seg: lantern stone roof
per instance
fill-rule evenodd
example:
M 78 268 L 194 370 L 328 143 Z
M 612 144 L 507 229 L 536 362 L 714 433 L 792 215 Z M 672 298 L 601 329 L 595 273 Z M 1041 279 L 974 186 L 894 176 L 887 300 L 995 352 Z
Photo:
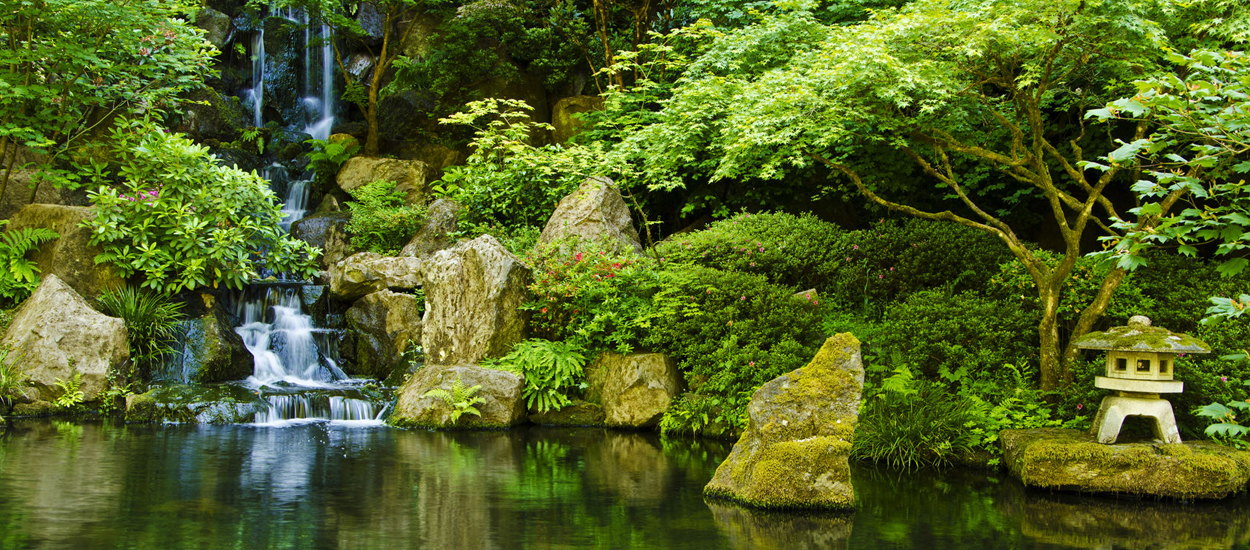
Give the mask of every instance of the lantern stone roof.
M 1181 333 L 1174 333 L 1162 327 L 1152 327 L 1150 319 L 1143 316 L 1130 317 L 1128 326 L 1115 327 L 1103 332 L 1091 332 L 1077 339 L 1074 344 L 1077 348 L 1113 351 L 1132 351 L 1201 354 L 1210 353 L 1210 346 L 1197 338 Z

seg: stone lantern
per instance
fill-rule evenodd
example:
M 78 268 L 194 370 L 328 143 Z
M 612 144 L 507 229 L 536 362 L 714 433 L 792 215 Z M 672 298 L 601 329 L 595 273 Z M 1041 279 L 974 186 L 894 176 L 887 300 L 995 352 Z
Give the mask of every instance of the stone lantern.
M 1210 347 L 1205 343 L 1189 335 L 1175 333 L 1160 327 L 1152 327 L 1150 319 L 1143 316 L 1135 316 L 1129 319 L 1128 326 L 1115 327 L 1105 332 L 1090 333 L 1073 342 L 1078 349 L 1107 350 L 1106 375 L 1095 377 L 1095 387 L 1117 391 L 1118 395 L 1104 397 L 1092 427 L 1099 443 L 1113 444 L 1116 440 L 1126 416 L 1141 416 L 1153 419 L 1152 427 L 1155 437 L 1167 443 L 1181 443 L 1170 401 L 1160 398 L 1160 394 L 1183 392 L 1183 382 L 1174 380 L 1175 360 L 1178 354 L 1204 354 L 1210 352 Z

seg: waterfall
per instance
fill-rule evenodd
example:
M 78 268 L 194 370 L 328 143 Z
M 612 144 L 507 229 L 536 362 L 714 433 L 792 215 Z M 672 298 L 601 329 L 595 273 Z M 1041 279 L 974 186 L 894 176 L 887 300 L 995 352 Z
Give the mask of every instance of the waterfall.
M 264 34 L 262 25 L 253 37 L 252 50 L 252 79 L 253 87 L 248 92 L 253 107 L 254 121 L 254 126 L 263 128 L 263 97 L 265 70 L 264 71 L 265 57 Z
M 297 24 L 303 28 L 301 45 L 303 72 L 302 99 L 305 115 L 303 131 L 316 139 L 328 139 L 335 120 L 334 81 L 335 61 L 330 27 L 326 25 L 314 25 L 304 11 L 294 8 L 272 8 L 272 14 Z M 266 55 L 264 41 L 263 23 L 257 30 L 252 43 L 252 88 L 244 93 L 253 106 L 254 126 L 264 127 L 263 117 Z
M 332 359 L 320 352 L 316 343 L 315 334 L 325 329 L 314 329 L 311 317 L 303 312 L 298 286 L 277 285 L 266 287 L 263 296 L 243 301 L 240 305 L 242 324 L 235 329 L 255 359 L 254 373 L 246 382 L 259 387 L 280 385 L 324 388 L 337 386 L 331 383 L 348 378 Z
M 308 48 L 305 58 L 305 65 L 306 77 L 305 82 L 306 94 L 305 101 L 315 103 L 319 114 L 317 121 L 303 129 L 315 139 L 324 140 L 328 138 L 334 122 L 334 93 L 333 81 L 334 62 L 331 31 L 329 25 L 321 25 L 320 68 L 320 102 L 311 93 L 314 80 L 311 66 L 312 50 L 309 40 L 309 26 L 305 31 L 305 43 Z

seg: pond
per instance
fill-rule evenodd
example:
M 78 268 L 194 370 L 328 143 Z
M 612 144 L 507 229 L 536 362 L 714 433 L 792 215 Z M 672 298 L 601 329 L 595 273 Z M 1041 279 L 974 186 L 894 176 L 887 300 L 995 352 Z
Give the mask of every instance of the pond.
M 1086 497 L 1028 491 L 1008 477 L 969 472 L 898 474 L 855 468 L 860 507 L 853 515 L 763 514 L 704 499 L 700 491 L 731 447 L 727 442 L 660 439 L 657 435 L 589 429 L 524 428 L 505 432 L 441 432 L 405 431 L 357 422 L 312 422 L 283 427 L 83 424 L 54 421 L 19 422 L 0 437 L 0 548 L 362 548 L 492 549 L 497 548 L 856 548 L 1250 548 L 1250 503 L 1244 496 L 1216 503 L 1177 503 Z

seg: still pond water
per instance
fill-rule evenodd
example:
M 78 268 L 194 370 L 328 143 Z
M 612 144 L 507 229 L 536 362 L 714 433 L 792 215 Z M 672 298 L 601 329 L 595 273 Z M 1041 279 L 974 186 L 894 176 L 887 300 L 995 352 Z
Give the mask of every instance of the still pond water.
M 1183 504 L 1085 497 L 1029 491 L 1006 477 L 968 473 L 900 475 L 857 468 L 854 481 L 861 506 L 852 516 L 755 513 L 703 499 L 701 489 L 730 448 L 727 443 L 661 439 L 653 435 L 588 429 L 524 429 L 505 432 L 434 433 L 346 423 L 316 423 L 284 427 L 108 425 L 42 421 L 19 423 L 0 436 L 0 548 L 356 549 L 757 548 L 927 549 L 932 548 L 1250 548 L 1250 502 L 1244 497 L 1213 504 Z

